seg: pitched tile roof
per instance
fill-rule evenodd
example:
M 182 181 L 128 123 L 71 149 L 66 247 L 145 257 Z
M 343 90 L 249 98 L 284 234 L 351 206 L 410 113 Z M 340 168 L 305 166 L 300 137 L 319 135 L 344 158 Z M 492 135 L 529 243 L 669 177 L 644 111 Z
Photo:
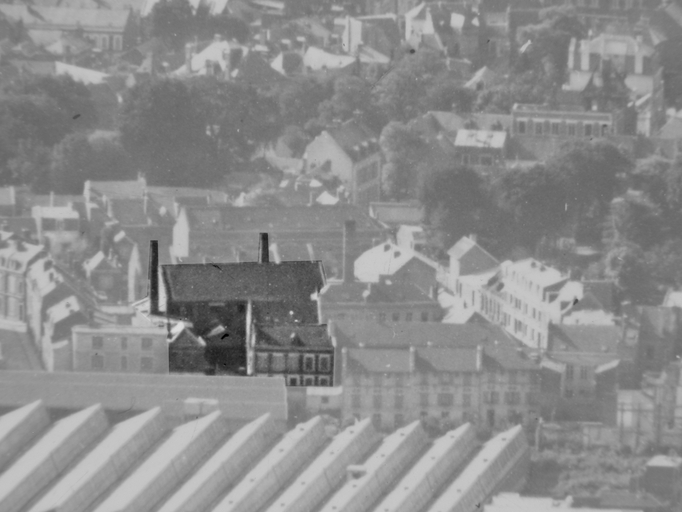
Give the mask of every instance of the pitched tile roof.
M 382 276 L 390 276 L 396 273 L 408 263 L 414 260 L 421 262 L 435 271 L 439 268 L 437 263 L 422 255 L 413 250 L 398 246 L 390 242 L 387 242 L 374 247 L 365 252 L 357 258 L 354 265 L 355 271 L 355 275 L 360 281 L 378 283 Z
M 486 148 L 503 149 L 507 140 L 507 132 L 503 131 L 471 130 L 462 129 L 457 131 L 457 133 L 454 143 L 455 147 L 465 147 Z
M 309 300 L 312 294 L 318 292 L 324 286 L 325 278 L 324 271 L 320 262 L 291 261 L 279 263 L 255 263 L 199 264 L 162 265 L 161 269 L 165 288 L 169 301 L 180 302 L 204 302 L 254 299 L 265 301 Z
M 425 348 L 417 348 L 416 353 L 418 357 L 417 362 L 417 366 L 431 371 L 440 372 L 474 372 L 479 370 L 477 359 L 477 350 L 475 347 L 457 348 L 443 348 L 427 347 Z
M 327 132 L 344 151 L 353 159 L 361 159 L 380 150 L 377 135 L 371 131 L 368 127 L 352 119 L 337 127 L 327 129 Z
M 415 285 L 407 283 L 396 283 L 388 284 L 384 282 L 374 283 L 365 283 L 357 282 L 352 283 L 332 282 L 321 292 L 322 304 L 396 304 L 417 303 L 435 305 L 439 303 Z
M 410 373 L 410 350 L 400 349 L 348 349 L 349 363 L 351 363 L 351 370 L 363 370 L 372 373 Z
M 257 326 L 258 334 L 256 341 L 256 346 L 274 346 L 292 348 L 298 347 L 303 348 L 309 347 L 328 348 L 332 348 L 332 342 L 328 332 L 327 325 L 291 325 L 289 326 Z
M 615 326 L 589 325 L 552 325 L 550 328 L 550 351 L 552 354 L 576 352 L 591 354 L 614 354 L 618 351 L 618 346 L 623 337 L 622 328 Z

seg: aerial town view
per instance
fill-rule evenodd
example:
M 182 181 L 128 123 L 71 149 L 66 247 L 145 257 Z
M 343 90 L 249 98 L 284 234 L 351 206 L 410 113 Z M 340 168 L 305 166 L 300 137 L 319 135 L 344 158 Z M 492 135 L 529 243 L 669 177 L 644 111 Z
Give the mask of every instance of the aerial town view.
M 0 512 L 557 512 L 682 512 L 682 0 L 0 0 Z

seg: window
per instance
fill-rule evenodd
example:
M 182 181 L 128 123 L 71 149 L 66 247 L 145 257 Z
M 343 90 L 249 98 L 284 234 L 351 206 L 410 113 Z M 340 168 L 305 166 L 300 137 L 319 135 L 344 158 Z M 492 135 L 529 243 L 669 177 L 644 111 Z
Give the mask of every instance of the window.
M 120 341 L 121 343 L 121 350 L 127 350 L 128 348 L 128 341 L 126 337 L 121 337 Z
M 468 387 L 472 385 L 472 375 L 469 373 L 464 373 L 463 376 L 463 385 Z
M 94 370 L 103 370 L 104 368 L 104 358 L 102 355 L 98 354 L 94 354 L 91 358 L 91 368 Z
M 294 387 L 298 386 L 299 382 L 298 376 L 289 376 L 288 379 L 288 385 Z
M 121 371 L 127 371 L 128 367 L 128 360 L 126 356 L 122 356 L 121 359 Z
M 402 409 L 404 405 L 404 396 L 401 390 L 400 392 L 396 392 L 395 397 L 394 407 L 397 409 Z
M 542 123 L 538 122 L 539 123 L 535 123 L 535 134 L 538 135 L 542 135 L 543 132 L 542 127 Z
M 325 396 L 321 398 L 321 403 L 327 405 L 325 404 L 329 404 L 329 397 Z
M 304 371 L 309 372 L 315 371 L 314 370 L 314 356 L 310 355 L 305 355 L 304 358 Z
M 454 398 L 453 394 L 449 393 L 439 393 L 437 396 L 437 403 L 439 407 L 450 407 L 452 406 L 454 402 Z
M 484 401 L 489 404 L 498 404 L 499 402 L 499 393 L 495 391 L 490 391 L 492 392 L 485 392 L 484 395 Z
M 140 368 L 142 372 L 149 372 L 153 371 L 153 358 L 149 357 L 142 357 L 140 361 L 141 361 L 141 363 Z
M 392 315 L 392 319 L 395 323 L 396 322 L 400 320 L 400 314 L 398 313 L 393 313 Z
M 603 124 L 601 128 L 601 136 L 603 137 L 607 135 L 608 133 L 609 128 L 607 124 Z
M 592 136 L 592 128 L 593 128 L 591 124 L 585 124 L 584 127 L 584 134 L 587 138 L 588 137 Z
M 487 156 L 483 155 L 485 156 L 481 156 L 481 165 L 486 166 L 492 166 L 493 162 L 493 158 L 491 156 Z
M 319 358 L 319 371 L 322 372 L 329 372 L 330 370 L 330 357 L 326 355 L 320 355 Z
M 421 315 L 421 321 L 423 322 L 427 322 L 428 320 L 428 312 L 422 312 Z
M 466 407 L 471 407 L 471 395 L 469 394 L 463 394 L 463 406 Z
M 413 314 L 412 312 L 408 312 L 405 317 L 405 321 L 410 322 L 411 322 L 413 318 Z
M 573 380 L 574 374 L 574 367 L 571 365 L 567 365 L 566 368 L 566 380 L 571 381 Z
M 428 393 L 421 393 L 420 396 L 420 406 L 423 407 L 428 407 L 429 405 L 429 397 Z
M 505 403 L 509 405 L 513 405 L 520 404 L 521 400 L 521 396 L 520 393 L 516 392 L 509 392 L 505 393 Z
M 524 121 L 518 121 L 517 124 L 517 129 L 519 134 L 525 134 L 526 132 L 526 122 Z
M 509 372 L 509 382 L 512 386 L 513 385 L 517 384 L 517 372 L 513 370 Z
M 580 370 L 580 376 L 581 380 L 587 380 L 588 378 L 588 367 L 583 366 Z
M 103 349 L 103 338 L 100 336 L 94 336 L 92 339 L 92 349 L 95 350 L 99 350 Z
M 277 373 L 283 373 L 286 367 L 285 354 L 283 353 L 272 353 L 271 358 L 270 372 Z
M 153 341 L 151 338 L 142 338 L 141 342 L 141 346 L 142 350 L 150 350 L 152 349 Z
M 318 380 L 318 385 L 323 387 L 330 386 L 330 381 L 329 377 L 321 376 L 320 376 Z M 325 403 L 328 403 L 328 398 L 326 397 L 324 398 L 327 398 L 327 402 L 323 402 Z
M 312 377 L 305 377 L 304 382 L 304 386 L 314 386 L 314 378 Z
M 552 122 L 551 125 L 551 134 L 554 135 L 559 135 L 559 130 L 560 124 L 557 122 Z
M 386 314 L 382 312 L 378 314 L 378 320 L 380 323 L 384 323 L 386 320 Z
M 287 371 L 290 373 L 298 373 L 300 370 L 300 356 L 297 354 L 287 354 Z

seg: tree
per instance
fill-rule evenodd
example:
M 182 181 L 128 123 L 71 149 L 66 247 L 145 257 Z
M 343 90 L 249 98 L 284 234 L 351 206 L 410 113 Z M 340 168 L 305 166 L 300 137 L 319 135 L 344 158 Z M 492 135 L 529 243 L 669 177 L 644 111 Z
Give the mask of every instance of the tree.
M 371 86 L 365 79 L 352 75 L 341 75 L 333 81 L 333 93 L 332 97 L 321 102 L 318 108 L 320 114 L 319 118 L 322 125 L 327 125 L 336 120 L 344 121 L 360 114 L 364 123 L 374 130 L 380 131 L 384 125 L 383 114 L 374 106 L 372 95 Z
M 328 99 L 332 96 L 333 91 L 330 83 L 321 82 L 312 77 L 302 76 L 295 79 L 285 85 L 278 91 L 277 98 L 281 119 L 285 125 L 295 125 L 303 127 L 309 120 L 317 118 L 319 106 L 324 100 Z
M 513 219 L 515 227 L 514 231 L 519 243 L 532 250 L 543 236 L 556 234 L 565 223 L 565 195 L 564 190 L 555 173 L 540 165 L 536 166 L 530 169 L 513 169 L 504 174 L 502 178 L 496 185 L 499 204 L 500 208 Z
M 307 145 L 310 141 L 306 134 L 299 126 L 290 125 L 285 127 L 280 138 L 281 142 L 291 150 L 294 157 L 300 157 L 304 152 Z
M 84 134 L 71 134 L 53 149 L 52 156 L 52 163 L 49 173 L 49 179 L 52 191 L 61 194 L 82 194 L 84 182 L 88 179 L 94 158 L 92 147 Z
M 143 172 L 150 184 L 208 186 L 218 178 L 215 146 L 207 133 L 208 121 L 202 99 L 193 94 L 188 86 L 180 81 L 165 79 L 136 85 L 126 97 L 121 113 L 121 141 L 124 148 L 131 156 L 136 167 Z
M 152 35 L 160 38 L 171 47 L 179 51 L 188 39 L 191 32 L 194 19 L 194 15 L 193 10 L 188 0 L 161 0 L 154 5 L 151 13 L 152 27 Z
M 636 304 L 651 304 L 655 299 L 656 292 L 652 274 L 646 262 L 644 252 L 641 247 L 634 244 L 626 244 L 613 249 L 606 255 L 606 275 L 615 281 L 624 299 L 630 300 Z
M 476 98 L 476 92 L 470 89 L 464 88 L 448 74 L 442 74 L 435 78 L 433 84 L 428 87 L 423 102 L 423 110 L 428 111 L 452 111 L 460 113 L 468 113 L 472 111 Z
M 531 69 L 522 73 L 511 75 L 508 80 L 482 91 L 477 98 L 475 110 L 500 113 L 510 113 L 514 103 L 534 103 L 543 104 L 551 100 L 556 87 L 545 72 Z
M 446 250 L 460 238 L 471 233 L 488 233 L 487 215 L 492 209 L 482 181 L 478 174 L 470 168 L 462 167 L 456 167 L 432 172 L 424 176 L 419 199 L 424 208 L 424 216 L 425 222 L 432 233 L 435 244 L 442 250 Z
M 216 34 L 220 35 L 227 40 L 236 40 L 241 43 L 246 43 L 249 37 L 249 28 L 246 22 L 239 18 L 225 14 L 215 16 L 210 14 L 210 6 L 201 2 L 194 13 L 193 26 L 193 31 L 195 36 L 202 40 L 206 40 L 210 39 Z
M 84 131 L 94 128 L 97 122 L 97 115 L 91 93 L 88 87 L 68 76 L 42 76 L 28 75 L 17 80 L 5 87 L 6 92 L 12 95 L 25 95 L 37 97 L 45 97 L 52 100 L 60 112 L 63 126 L 59 133 L 69 133 L 75 131 Z
M 8 143 L 10 148 L 17 148 L 20 143 L 39 143 L 50 147 L 62 139 L 71 131 L 71 125 L 65 121 L 63 112 L 54 100 L 44 95 L 15 95 L 0 99 L 0 138 Z
M 21 144 L 17 149 L 16 156 L 8 161 L 7 165 L 10 175 L 3 181 L 7 183 L 14 183 L 28 185 L 33 193 L 40 194 L 48 193 L 50 190 L 50 182 L 49 171 L 51 163 L 52 153 L 50 149 L 40 144 Z
M 612 246 L 630 242 L 642 247 L 651 247 L 661 242 L 665 231 L 664 223 L 660 209 L 648 200 L 630 195 L 618 198 L 612 203 L 610 217 L 608 223 L 607 236 Z
M 387 161 L 382 173 L 382 186 L 384 193 L 388 197 L 399 201 L 416 195 L 419 175 L 418 168 L 420 163 L 426 155 L 427 147 L 424 141 L 416 134 L 411 131 L 408 126 L 393 120 L 383 128 L 380 139 L 380 144 Z
M 682 287 L 682 238 L 675 238 L 667 241 L 646 252 L 645 259 L 647 265 L 653 278 L 663 287 L 668 287 L 677 288 Z
M 610 204 L 616 193 L 621 181 L 633 168 L 633 162 L 615 146 L 607 142 L 598 141 L 594 142 L 580 140 L 576 142 L 565 145 L 560 152 L 548 161 L 547 167 L 556 174 L 562 183 L 566 194 L 566 207 L 568 218 L 572 220 L 576 237 L 590 243 L 600 243 L 602 234 L 594 228 L 595 224 L 600 225 L 605 220 Z M 589 234 L 581 233 L 578 227 L 588 218 Z
M 274 98 L 259 93 L 255 88 L 248 85 L 232 82 L 223 82 L 210 78 L 194 80 L 190 86 L 190 93 L 193 97 L 200 98 L 200 104 L 203 111 L 202 115 L 209 127 L 210 136 L 214 143 L 221 163 L 227 166 L 236 165 L 242 167 L 248 163 L 257 148 L 275 140 L 281 131 L 281 125 Z

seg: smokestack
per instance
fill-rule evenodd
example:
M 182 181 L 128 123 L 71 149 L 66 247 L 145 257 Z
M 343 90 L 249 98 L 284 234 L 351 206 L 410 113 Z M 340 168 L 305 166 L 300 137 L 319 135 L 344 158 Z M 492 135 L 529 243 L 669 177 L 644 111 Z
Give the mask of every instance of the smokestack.
M 343 283 L 350 283 L 354 282 L 354 253 L 355 249 L 354 245 L 356 228 L 356 222 L 353 220 L 348 220 L 344 222 L 343 241 Z
M 259 256 L 258 263 L 269 263 L 269 252 L 268 233 L 260 233 L 259 244 Z
M 158 276 L 159 278 L 158 269 L 158 240 L 150 240 L 150 246 L 149 265 L 148 274 L 149 288 L 150 310 L 150 314 L 154 315 L 158 313 L 159 309 Z

